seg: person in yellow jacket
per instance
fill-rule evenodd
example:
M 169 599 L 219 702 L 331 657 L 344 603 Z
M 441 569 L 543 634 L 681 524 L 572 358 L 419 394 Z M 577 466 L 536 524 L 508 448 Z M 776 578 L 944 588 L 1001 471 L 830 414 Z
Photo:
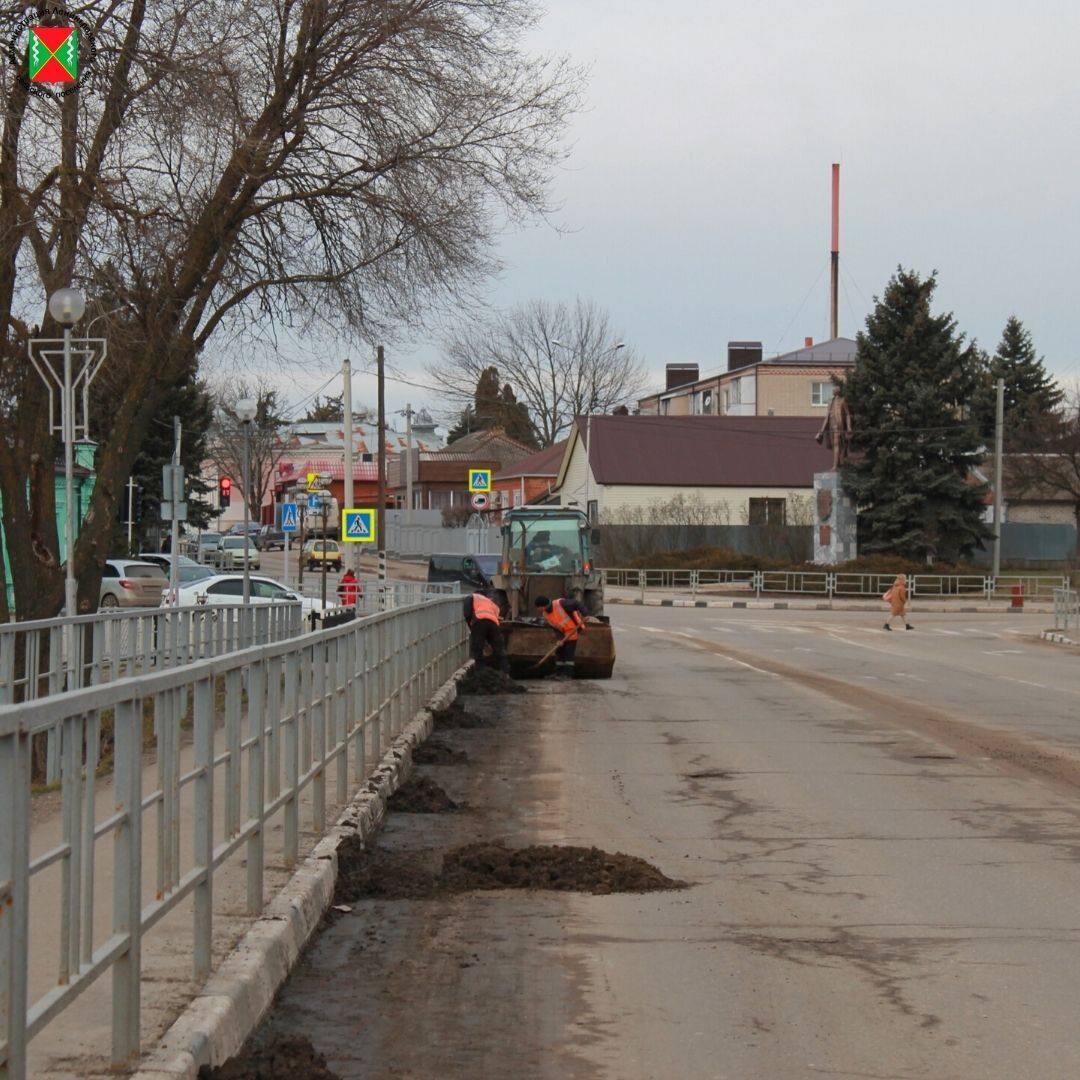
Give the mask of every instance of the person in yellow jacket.
M 485 646 L 490 646 L 501 671 L 508 674 L 509 666 L 500 625 L 500 613 L 498 604 L 487 595 L 485 590 L 479 588 L 464 599 L 464 618 L 470 630 L 470 655 L 477 665 L 483 662 Z

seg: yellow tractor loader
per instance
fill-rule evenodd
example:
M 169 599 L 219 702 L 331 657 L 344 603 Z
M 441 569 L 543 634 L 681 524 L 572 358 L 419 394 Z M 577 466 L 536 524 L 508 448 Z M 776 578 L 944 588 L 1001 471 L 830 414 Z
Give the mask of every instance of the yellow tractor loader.
M 502 529 L 502 552 L 496 573 L 490 578 L 491 596 L 499 604 L 503 619 L 502 629 L 512 676 L 517 677 L 537 677 L 553 673 L 556 663 L 552 650 L 561 637 L 535 610 L 536 597 L 565 598 L 578 588 L 591 618 L 578 639 L 574 661 L 574 675 L 578 678 L 611 678 L 615 659 L 614 640 L 609 620 L 603 613 L 603 577 L 593 563 L 592 546 L 596 537 L 584 513 L 572 508 L 528 506 L 506 512 Z

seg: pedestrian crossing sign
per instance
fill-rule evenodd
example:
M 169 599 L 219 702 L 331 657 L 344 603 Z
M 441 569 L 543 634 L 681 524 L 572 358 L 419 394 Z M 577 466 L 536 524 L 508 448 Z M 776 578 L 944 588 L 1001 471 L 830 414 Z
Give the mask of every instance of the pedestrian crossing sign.
M 470 469 L 469 476 L 469 492 L 474 494 L 477 493 L 487 493 L 491 491 L 491 477 L 492 473 L 490 469 Z
M 318 491 L 321 487 L 319 473 L 315 472 L 308 472 L 306 475 L 306 487 L 308 492 Z
M 281 517 L 281 530 L 284 532 L 295 532 L 298 528 L 298 520 L 297 507 L 295 503 L 283 503 Z
M 342 509 L 341 536 L 343 541 L 357 543 L 370 543 L 376 540 L 375 509 Z

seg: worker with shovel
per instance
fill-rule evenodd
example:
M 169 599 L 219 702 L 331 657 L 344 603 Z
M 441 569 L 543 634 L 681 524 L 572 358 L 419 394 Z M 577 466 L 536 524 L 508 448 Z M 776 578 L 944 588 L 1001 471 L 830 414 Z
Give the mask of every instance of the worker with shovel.
M 585 629 L 587 610 L 582 602 L 575 598 L 550 600 L 544 596 L 539 596 L 534 601 L 537 614 L 541 617 L 561 635 L 561 639 L 551 651 L 555 653 L 556 663 L 555 678 L 573 677 L 576 648 L 579 634 Z

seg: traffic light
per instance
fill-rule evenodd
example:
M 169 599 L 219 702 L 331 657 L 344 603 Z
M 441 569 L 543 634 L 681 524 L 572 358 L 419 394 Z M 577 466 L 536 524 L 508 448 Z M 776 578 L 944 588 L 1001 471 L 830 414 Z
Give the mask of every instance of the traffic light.
M 232 482 L 230 478 L 226 477 L 222 477 L 219 481 L 219 506 L 226 507 L 230 505 Z
M 136 485 L 134 489 L 132 500 L 132 518 L 134 523 L 141 523 L 144 510 L 144 489 L 142 485 Z

